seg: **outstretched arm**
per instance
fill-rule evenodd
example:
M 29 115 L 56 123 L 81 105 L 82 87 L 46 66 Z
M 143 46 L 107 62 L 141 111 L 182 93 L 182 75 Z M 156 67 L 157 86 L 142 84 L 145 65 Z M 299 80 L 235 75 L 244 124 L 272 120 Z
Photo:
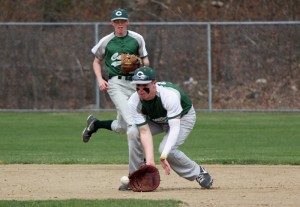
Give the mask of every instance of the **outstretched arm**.
M 179 135 L 180 127 L 180 117 L 177 117 L 177 118 L 169 120 L 168 122 L 170 127 L 170 131 L 169 131 L 166 143 L 160 157 L 160 162 L 166 173 L 168 176 L 170 173 L 170 166 L 167 160 L 167 157 L 169 153 L 172 148 L 176 143 L 178 135 Z
M 139 127 L 141 143 L 142 143 L 146 157 L 146 164 L 155 166 L 154 154 L 153 145 L 153 138 L 148 124 L 144 125 Z

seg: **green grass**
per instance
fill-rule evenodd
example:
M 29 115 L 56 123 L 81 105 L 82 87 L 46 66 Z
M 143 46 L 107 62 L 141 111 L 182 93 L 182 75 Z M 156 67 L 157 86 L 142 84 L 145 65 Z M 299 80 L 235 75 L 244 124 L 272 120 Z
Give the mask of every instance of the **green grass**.
M 109 131 L 103 130 L 98 131 L 90 142 L 86 144 L 81 141 L 81 133 L 86 124 L 86 113 L 0 113 L 1 119 L 0 123 L 3 128 L 0 139 L 4 142 L 0 147 L 0 159 L 4 163 L 35 163 L 39 164 L 44 163 L 56 164 L 91 163 L 126 163 L 128 154 L 126 137 Z M 105 113 L 100 115 L 101 118 L 106 119 L 114 118 L 114 113 Z
M 233 163 L 238 164 L 291 164 L 300 165 L 300 153 L 299 149 L 300 143 L 300 113 L 215 113 L 211 114 L 207 114 L 199 114 L 196 127 L 194 128 L 193 135 L 189 141 L 189 146 L 184 146 L 183 150 L 188 150 L 191 157 L 195 158 L 198 162 L 229 164 Z
M 207 163 L 212 164 L 285 164 L 300 165 L 300 113 L 204 113 L 197 113 L 197 122 L 192 133 L 180 149 L 197 162 L 203 164 Z M 87 113 L 26 113 L 0 112 L 0 127 L 1 125 L 0 138 L 1 142 L 0 149 L 0 163 L 5 164 L 9 164 L 22 163 L 29 164 L 33 163 L 38 164 L 124 164 L 128 163 L 128 153 L 126 136 L 106 130 L 101 130 L 94 134 L 88 144 L 81 141 L 81 133 L 86 124 Z M 102 119 L 115 119 L 115 112 L 99 112 L 94 115 Z M 156 159 L 158 156 L 158 145 L 163 135 L 160 135 L 155 138 L 155 147 Z
M 200 164 L 265 164 L 274 165 L 279 164 L 300 165 L 300 113 L 218 113 L 198 112 L 197 117 L 197 122 L 194 129 L 185 143 L 181 146 L 181 150 Z M 89 143 L 82 143 L 81 138 L 81 133 L 86 124 L 87 113 L 24 113 L 2 112 L 0 116 L 0 164 L 14 164 L 18 163 L 31 164 L 128 164 L 128 153 L 126 136 L 118 134 L 105 130 L 101 130 L 94 134 Z M 151 200 L 120 199 L 98 200 L 75 200 L 33 201 L 0 201 L 0 206 L 40 207 L 71 206 L 142 206 L 146 207 L 151 206 L 182 206 L 182 201 L 168 200 L 159 201 Z M 102 119 L 115 119 L 115 112 L 99 112 L 94 115 Z M 158 157 L 157 149 L 163 135 L 155 136 L 156 162 Z
M 199 163 L 240 164 L 287 164 L 300 165 L 300 113 L 245 113 L 197 113 L 197 122 L 192 132 L 186 142 L 182 145 L 181 150 Z M 128 153 L 126 136 L 106 130 L 101 130 L 94 134 L 88 143 L 81 142 L 81 133 L 86 124 L 87 113 L 24 113 L 2 112 L 0 115 L 0 138 L 1 142 L 0 149 L 0 163 L 7 164 L 19 163 L 54 164 L 124 164 L 128 162 Z M 94 115 L 102 119 L 112 119 L 116 117 L 114 112 L 95 113 Z M 156 157 L 158 157 L 158 145 L 163 135 L 155 136 L 155 149 Z
M 92 207 L 121 207 L 119 206 L 125 207 L 129 206 L 132 207 L 141 207 L 139 206 L 148 207 L 176 207 L 183 203 L 181 201 L 169 200 L 148 200 L 126 199 L 121 199 L 117 200 L 113 199 L 99 200 L 82 200 L 72 199 L 71 200 L 67 200 L 45 201 L 1 201 L 0 199 L 0 206 L 3 207 L 50 207 L 48 206 L 55 207 L 66 207 L 70 206 L 75 207 L 85 207 L 83 206 Z

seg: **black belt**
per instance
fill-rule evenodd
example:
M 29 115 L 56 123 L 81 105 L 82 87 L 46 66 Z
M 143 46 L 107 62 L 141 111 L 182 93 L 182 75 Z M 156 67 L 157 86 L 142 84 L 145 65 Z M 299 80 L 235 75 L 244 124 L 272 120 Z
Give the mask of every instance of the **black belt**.
M 117 75 L 118 79 L 123 79 L 124 77 L 124 80 L 132 81 L 132 75 L 128 75 L 124 76 L 125 75 L 121 76 L 123 75 Z M 109 80 L 110 79 L 115 76 L 109 76 Z

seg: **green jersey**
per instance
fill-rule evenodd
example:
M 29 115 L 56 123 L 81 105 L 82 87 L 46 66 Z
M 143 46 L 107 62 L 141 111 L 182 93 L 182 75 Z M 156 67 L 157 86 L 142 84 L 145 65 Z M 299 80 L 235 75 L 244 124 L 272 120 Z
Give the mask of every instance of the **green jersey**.
M 140 100 L 138 96 L 137 92 L 133 94 L 129 100 L 129 105 L 131 113 L 137 126 L 141 126 L 146 124 L 146 117 L 157 123 L 167 123 L 169 119 L 172 119 L 179 116 L 183 116 L 188 113 L 192 106 L 192 103 L 188 95 L 184 92 L 177 86 L 169 82 L 158 82 L 156 85 L 157 93 L 154 99 L 149 101 Z
M 146 50 L 144 38 L 138 33 L 132 31 L 128 31 L 127 35 L 123 37 L 118 37 L 113 33 L 110 34 L 102 38 L 92 49 L 92 53 L 100 60 L 105 60 L 105 64 L 107 68 L 109 77 L 120 75 L 125 75 L 121 73 L 121 53 L 128 54 L 133 54 L 141 57 L 142 58 L 147 56 L 148 54 Z

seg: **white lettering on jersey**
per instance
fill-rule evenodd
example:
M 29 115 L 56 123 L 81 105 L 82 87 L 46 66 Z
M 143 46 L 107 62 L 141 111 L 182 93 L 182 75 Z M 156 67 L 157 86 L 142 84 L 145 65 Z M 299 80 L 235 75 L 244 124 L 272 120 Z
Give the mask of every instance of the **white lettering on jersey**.
M 112 62 L 113 61 L 111 65 L 115 67 L 119 66 L 120 64 L 121 66 L 121 55 L 117 54 L 119 53 L 114 53 L 111 58 Z

